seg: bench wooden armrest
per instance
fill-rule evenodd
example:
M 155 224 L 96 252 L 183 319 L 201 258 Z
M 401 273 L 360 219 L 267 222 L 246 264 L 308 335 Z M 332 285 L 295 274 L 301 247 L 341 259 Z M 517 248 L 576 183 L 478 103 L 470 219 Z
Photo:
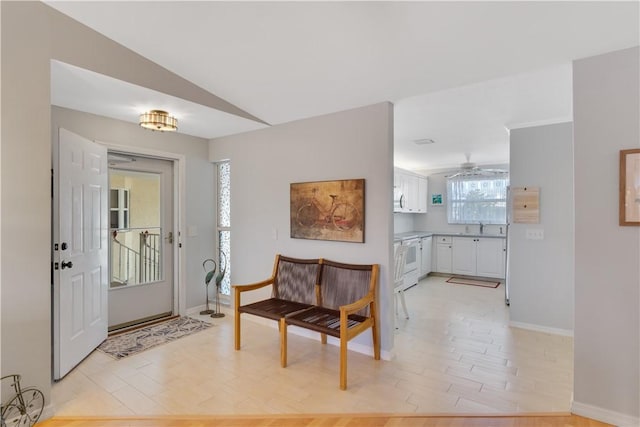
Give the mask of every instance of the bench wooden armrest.
M 373 293 L 368 293 L 367 295 L 360 299 L 350 304 L 341 306 L 340 305 L 339 309 L 342 315 L 343 311 L 346 315 L 355 313 L 368 305 L 374 301 L 374 297 Z
M 275 282 L 273 277 L 270 278 L 259 282 L 248 284 L 238 284 L 232 285 L 232 288 L 236 290 L 238 292 L 242 292 L 249 291 L 261 288 L 266 286 L 271 285 Z

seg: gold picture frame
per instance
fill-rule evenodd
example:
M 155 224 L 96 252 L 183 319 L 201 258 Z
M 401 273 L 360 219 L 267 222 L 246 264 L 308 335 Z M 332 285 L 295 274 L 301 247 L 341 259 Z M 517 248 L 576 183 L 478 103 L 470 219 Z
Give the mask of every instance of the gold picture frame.
M 619 226 L 640 226 L 640 149 L 628 149 L 620 151 L 620 171 L 619 216 Z
M 290 232 L 291 238 L 353 242 L 364 243 L 364 197 L 365 179 L 348 179 L 343 180 L 291 183 L 290 188 Z

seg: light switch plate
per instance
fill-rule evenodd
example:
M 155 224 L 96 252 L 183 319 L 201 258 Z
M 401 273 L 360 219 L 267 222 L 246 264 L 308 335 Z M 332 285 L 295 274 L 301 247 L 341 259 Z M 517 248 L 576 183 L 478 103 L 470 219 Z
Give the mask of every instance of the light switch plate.
M 526 232 L 526 239 L 529 240 L 543 240 L 544 238 L 544 230 L 542 229 L 527 229 Z

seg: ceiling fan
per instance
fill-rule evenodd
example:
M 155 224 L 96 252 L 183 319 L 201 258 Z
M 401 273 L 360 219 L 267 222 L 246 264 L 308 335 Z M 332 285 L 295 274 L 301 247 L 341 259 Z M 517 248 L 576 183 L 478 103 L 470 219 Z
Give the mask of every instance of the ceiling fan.
M 446 178 L 463 177 L 491 177 L 502 176 L 508 174 L 507 170 L 500 169 L 484 168 L 479 167 L 474 163 L 470 161 L 470 154 L 465 153 L 466 161 L 460 165 L 459 170 L 455 172 L 451 175 L 447 175 Z

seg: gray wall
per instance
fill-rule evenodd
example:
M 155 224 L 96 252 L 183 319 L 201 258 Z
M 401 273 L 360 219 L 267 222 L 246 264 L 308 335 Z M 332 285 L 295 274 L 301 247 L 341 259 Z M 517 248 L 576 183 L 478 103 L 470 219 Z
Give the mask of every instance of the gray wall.
M 215 256 L 215 207 L 214 166 L 208 160 L 208 142 L 200 138 L 174 133 L 162 133 L 148 131 L 134 124 L 59 107 L 52 107 L 52 138 L 57 138 L 57 128 L 62 127 L 92 140 L 138 148 L 143 148 L 185 155 L 186 180 L 185 185 L 186 213 L 185 226 L 196 226 L 197 236 L 188 236 L 184 231 L 181 237 L 183 254 L 186 264 L 186 307 L 188 308 L 205 304 L 205 290 L 203 278 L 202 260 Z
M 574 400 L 577 405 L 574 410 L 584 411 L 585 407 L 598 408 L 634 417 L 638 426 L 640 394 L 639 344 L 640 334 L 640 227 L 620 227 L 618 220 L 619 149 L 640 148 L 640 112 L 639 63 L 640 49 L 635 48 L 574 61 L 575 227 L 575 301 L 576 305 L 575 322 Z
M 516 325 L 556 329 L 568 334 L 573 333 L 574 301 L 574 223 L 572 122 L 511 130 L 510 138 L 510 187 L 540 187 L 540 224 L 511 223 L 509 230 L 509 262 L 510 320 Z M 544 240 L 528 240 L 525 236 L 528 229 L 543 230 Z
M 1 112 L 1 211 L 0 215 L 2 240 L 1 245 L 1 338 L 2 342 L 1 375 L 18 373 L 23 375 L 24 384 L 34 385 L 42 390 L 48 403 L 51 373 L 51 291 L 50 263 L 51 217 L 50 171 L 51 167 L 49 85 L 49 41 L 46 36 L 50 21 L 36 10 L 44 8 L 41 3 L 27 3 L 1 2 L 2 13 Z
M 389 351 L 393 344 L 393 313 L 391 276 L 392 240 L 392 188 L 393 176 L 392 157 L 393 107 L 389 102 L 352 110 L 288 123 L 257 131 L 212 140 L 210 144 L 210 160 L 231 159 L 231 195 L 232 234 L 231 246 L 233 266 L 231 279 L 233 283 L 249 283 L 267 278 L 271 275 L 275 253 L 302 258 L 322 257 L 349 263 L 379 263 L 381 267 L 380 287 L 381 335 L 382 350 Z M 344 179 L 365 178 L 365 244 L 295 239 L 290 238 L 290 210 L 289 199 L 290 183 Z M 370 333 L 363 333 L 356 342 L 370 347 Z M 248 298 L 242 302 L 268 297 L 270 289 Z
M 51 152 L 50 61 L 55 59 L 132 82 L 142 82 L 152 88 L 161 88 L 172 94 L 226 111 L 241 114 L 236 108 L 135 53 L 61 14 L 40 2 L 2 2 L 1 7 L 1 108 L 2 118 L 0 155 L 2 175 L 0 193 L 0 233 L 3 239 L 0 243 L 1 323 L 0 335 L 2 343 L 1 374 L 18 373 L 24 375 L 24 383 L 41 388 L 48 403 L 51 383 L 51 297 L 50 257 L 51 233 L 51 201 L 50 186 Z M 202 221 L 206 214 L 202 210 L 190 213 L 192 221 Z M 201 303 L 194 293 L 187 303 Z M 201 229 L 202 240 L 206 238 L 207 229 Z M 112 140 L 122 140 L 114 134 Z

